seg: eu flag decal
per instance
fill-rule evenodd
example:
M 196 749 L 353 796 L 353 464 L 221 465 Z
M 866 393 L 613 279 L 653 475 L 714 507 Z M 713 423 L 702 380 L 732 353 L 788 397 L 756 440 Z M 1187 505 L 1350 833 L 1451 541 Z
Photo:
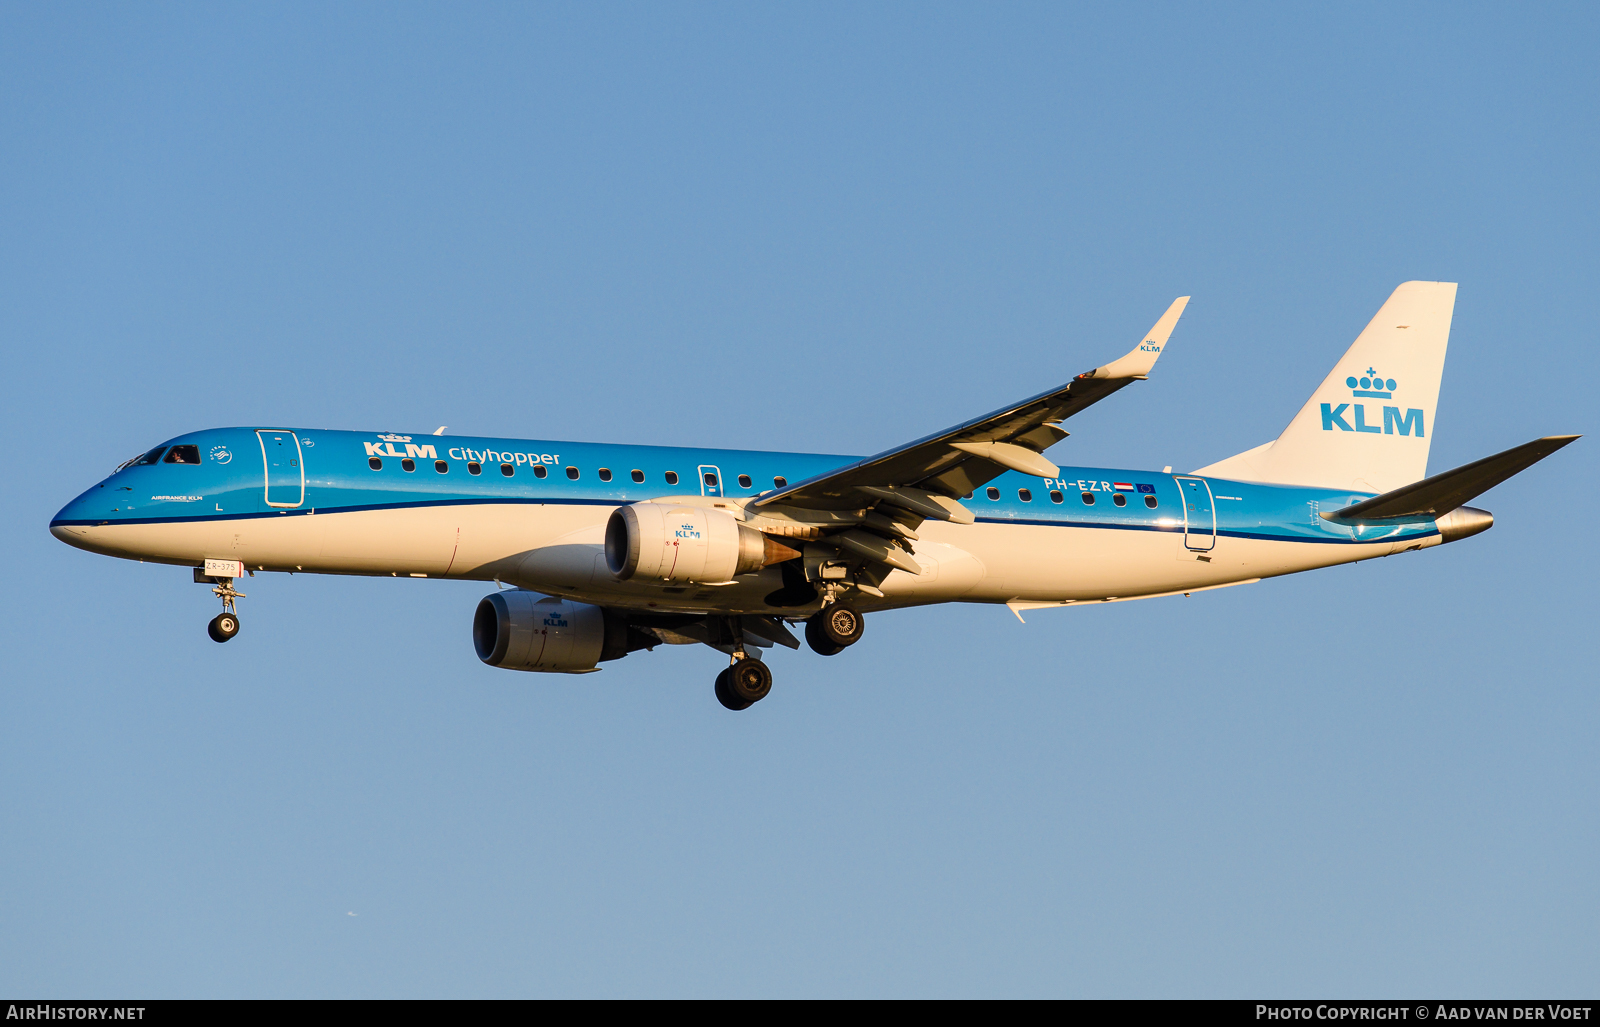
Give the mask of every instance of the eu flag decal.
M 1152 494 L 1156 491 L 1153 485 L 1145 484 L 1141 483 L 1136 486 L 1138 493 L 1145 494 Z

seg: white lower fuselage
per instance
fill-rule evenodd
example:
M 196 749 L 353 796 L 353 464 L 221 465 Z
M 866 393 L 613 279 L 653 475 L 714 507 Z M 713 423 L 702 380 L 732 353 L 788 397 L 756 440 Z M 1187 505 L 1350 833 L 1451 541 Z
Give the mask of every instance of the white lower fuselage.
M 53 531 L 72 545 L 116 556 L 195 567 L 210 559 L 238 560 L 251 570 L 491 580 L 606 606 L 676 612 L 775 612 L 762 601 L 782 583 L 776 566 L 723 586 L 616 580 L 606 565 L 603 532 L 612 507 L 590 505 L 506 505 L 490 503 L 158 523 L 58 526 Z M 1335 544 L 1217 536 L 1208 552 L 1190 549 L 1184 532 L 987 522 L 966 525 L 929 521 L 920 526 L 915 558 L 923 573 L 892 572 L 881 586 L 885 598 L 861 600 L 865 607 L 889 608 L 942 602 L 1047 603 L 1106 601 L 1198 590 L 1365 559 L 1439 544 L 1441 536 Z

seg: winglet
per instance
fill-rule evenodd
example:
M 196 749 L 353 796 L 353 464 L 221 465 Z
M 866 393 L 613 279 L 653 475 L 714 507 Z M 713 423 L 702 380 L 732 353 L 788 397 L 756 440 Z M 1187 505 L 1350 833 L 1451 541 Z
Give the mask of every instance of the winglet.
M 1093 371 L 1088 377 L 1105 379 L 1122 378 L 1143 378 L 1147 375 L 1160 355 L 1191 297 L 1184 296 L 1176 299 L 1146 335 L 1141 343 L 1123 357 Z

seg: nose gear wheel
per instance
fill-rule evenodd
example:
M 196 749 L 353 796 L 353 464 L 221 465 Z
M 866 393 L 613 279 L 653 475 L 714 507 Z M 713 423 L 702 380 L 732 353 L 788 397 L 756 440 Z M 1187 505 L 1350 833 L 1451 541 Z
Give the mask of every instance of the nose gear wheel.
M 235 600 L 248 597 L 233 588 L 233 578 L 219 578 L 216 585 L 211 591 L 220 598 L 223 604 L 223 612 L 211 620 L 208 626 L 208 634 L 215 642 L 222 643 L 228 641 L 238 633 L 240 624 L 235 605 Z

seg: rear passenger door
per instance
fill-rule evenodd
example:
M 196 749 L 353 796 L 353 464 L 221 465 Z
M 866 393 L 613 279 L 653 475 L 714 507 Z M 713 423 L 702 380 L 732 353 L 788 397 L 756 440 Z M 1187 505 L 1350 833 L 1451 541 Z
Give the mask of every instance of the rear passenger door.
M 1174 478 L 1178 484 L 1183 498 L 1185 522 L 1185 545 L 1188 550 L 1207 553 L 1215 547 L 1216 520 L 1213 498 L 1207 481 L 1201 478 L 1178 476 Z

